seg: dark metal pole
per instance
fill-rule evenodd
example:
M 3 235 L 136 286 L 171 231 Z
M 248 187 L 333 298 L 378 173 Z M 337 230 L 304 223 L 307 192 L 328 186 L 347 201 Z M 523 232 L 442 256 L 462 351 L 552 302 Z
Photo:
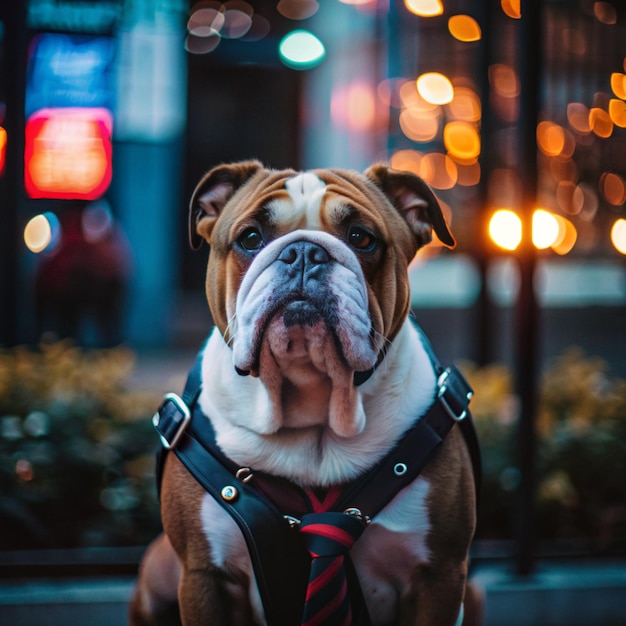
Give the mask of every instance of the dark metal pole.
M 18 317 L 20 260 L 19 255 L 19 230 L 21 209 L 23 201 L 24 115 L 26 48 L 26 0 L 14 0 L 3 5 L 1 15 L 4 22 L 4 49 L 3 70 L 6 88 L 6 114 L 3 124 L 7 132 L 6 158 L 4 175 L 0 179 L 0 213 L 2 217 L 2 225 L 0 229 L 0 345 L 12 345 L 18 342 Z
M 494 324 L 494 313 L 487 282 L 487 276 L 489 263 L 488 210 L 488 183 L 494 161 L 493 151 L 495 116 L 490 103 L 489 66 L 494 62 L 494 14 L 498 9 L 493 0 L 486 0 L 478 3 L 476 8 L 478 20 L 482 31 L 479 66 L 480 76 L 481 120 L 481 152 L 479 161 L 481 169 L 479 192 L 479 210 L 475 224 L 475 233 L 473 239 L 475 243 L 473 254 L 480 274 L 480 290 L 476 305 L 477 325 L 477 363 L 482 366 L 489 364 L 493 360 L 492 339 Z
M 520 114 L 518 123 L 520 155 L 519 171 L 523 188 L 521 214 L 523 225 L 523 237 L 518 256 L 520 276 L 520 287 L 517 304 L 515 325 L 517 390 L 520 400 L 519 441 L 519 458 L 520 480 L 517 503 L 517 573 L 521 575 L 531 574 L 534 565 L 535 535 L 534 521 L 535 513 L 535 466 L 536 448 L 535 415 L 536 408 L 538 309 L 534 286 L 536 254 L 532 241 L 532 215 L 536 205 L 537 193 L 537 157 L 536 130 L 539 114 L 540 86 L 542 55 L 541 2 L 537 0 L 529 0 L 523 4 L 518 47 L 520 87 Z

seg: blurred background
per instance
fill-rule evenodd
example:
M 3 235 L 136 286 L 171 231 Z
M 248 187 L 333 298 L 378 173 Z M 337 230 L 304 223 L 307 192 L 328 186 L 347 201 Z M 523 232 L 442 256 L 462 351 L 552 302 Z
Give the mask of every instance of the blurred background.
M 441 201 L 459 246 L 451 252 L 436 242 L 418 254 L 410 270 L 414 315 L 430 336 L 442 361 L 459 361 L 477 392 L 473 407 L 485 454 L 485 478 L 476 559 L 510 559 L 518 575 L 530 575 L 542 558 L 623 558 L 626 547 L 626 7 L 622 1 L 418 0 L 201 0 L 14 0 L 0 5 L 0 571 L 5 576 L 65 571 L 133 572 L 144 544 L 160 530 L 152 473 L 155 442 L 149 419 L 164 391 L 179 391 L 194 355 L 212 326 L 203 291 L 207 247 L 193 253 L 187 244 L 187 202 L 203 172 L 222 162 L 255 158 L 274 168 L 346 167 L 361 170 L 377 160 L 417 173 L 431 185 Z

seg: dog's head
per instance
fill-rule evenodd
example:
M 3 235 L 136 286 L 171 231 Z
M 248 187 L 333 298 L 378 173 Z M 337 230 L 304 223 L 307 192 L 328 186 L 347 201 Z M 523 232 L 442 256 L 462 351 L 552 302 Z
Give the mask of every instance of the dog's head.
M 362 175 L 352 171 L 328 169 L 305 172 L 267 170 L 256 160 L 216 167 L 205 175 L 194 191 L 190 207 L 190 242 L 195 249 L 206 239 L 210 246 L 206 288 L 209 305 L 215 323 L 231 347 L 236 371 L 259 377 L 274 400 L 277 415 L 290 413 L 289 402 L 308 397 L 305 389 L 312 389 L 326 404 L 330 428 L 343 437 L 360 432 L 365 421 L 353 383 L 354 373 L 372 370 L 405 321 L 410 302 L 407 268 L 418 249 L 430 241 L 433 229 L 445 245 L 455 245 L 433 191 L 417 176 L 375 164 Z M 317 417 L 303 417 L 300 424 L 291 424 L 288 417 L 278 417 L 268 430 L 288 426 L 300 427 L 316 424 Z

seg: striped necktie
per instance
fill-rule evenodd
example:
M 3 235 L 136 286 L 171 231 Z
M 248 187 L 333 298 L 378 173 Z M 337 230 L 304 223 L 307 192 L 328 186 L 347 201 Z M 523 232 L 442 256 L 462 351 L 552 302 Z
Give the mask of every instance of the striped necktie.
M 344 557 L 362 533 L 366 526 L 359 518 L 349 514 L 337 512 L 324 512 L 303 515 L 299 528 L 312 559 L 301 626 L 349 626 L 352 622 L 352 613 L 344 561 Z

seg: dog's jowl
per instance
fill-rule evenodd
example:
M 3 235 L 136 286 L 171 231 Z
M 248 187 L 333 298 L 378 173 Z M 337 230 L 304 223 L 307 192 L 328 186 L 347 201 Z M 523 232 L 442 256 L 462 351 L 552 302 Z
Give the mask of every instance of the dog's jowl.
M 447 626 L 470 622 L 475 597 L 467 583 L 468 550 L 474 533 L 479 459 L 468 408 L 471 390 L 456 368 L 442 368 L 418 326 L 409 319 L 410 296 L 407 268 L 419 248 L 430 242 L 433 232 L 449 248 L 455 244 L 434 194 L 418 176 L 375 164 L 363 174 L 345 170 L 275 171 L 251 161 L 215 167 L 200 181 L 192 197 L 189 216 L 191 246 L 209 245 L 206 292 L 214 327 L 193 368 L 182 397 L 169 393 L 153 421 L 163 444 L 159 475 L 163 534 L 147 549 L 130 609 L 132 624 L 238 625 L 397 624 Z

